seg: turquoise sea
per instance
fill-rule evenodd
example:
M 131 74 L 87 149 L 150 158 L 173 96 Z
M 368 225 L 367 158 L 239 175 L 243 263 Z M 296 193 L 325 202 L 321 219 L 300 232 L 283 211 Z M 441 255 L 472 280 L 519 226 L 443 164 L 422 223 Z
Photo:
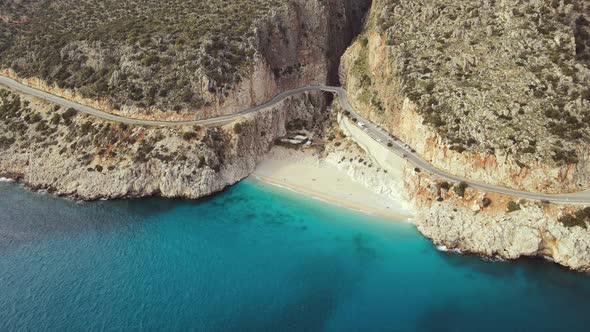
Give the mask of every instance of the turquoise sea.
M 248 180 L 206 200 L 196 201 L 153 199 L 82 203 L 27 191 L 13 183 L 0 183 L 0 331 L 158 330 L 241 331 L 588 331 L 590 327 L 590 276 L 572 272 L 540 259 L 530 259 L 513 262 L 493 262 L 439 252 L 410 225 L 366 216 Z

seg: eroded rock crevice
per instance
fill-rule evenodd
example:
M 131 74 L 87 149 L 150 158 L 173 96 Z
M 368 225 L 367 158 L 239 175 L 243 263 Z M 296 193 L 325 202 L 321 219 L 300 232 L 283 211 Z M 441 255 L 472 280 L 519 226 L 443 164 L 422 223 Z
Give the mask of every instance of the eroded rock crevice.
M 344 13 L 337 13 L 333 18 L 337 21 L 343 17 L 346 23 L 345 27 L 339 28 L 337 22 L 330 22 L 331 28 L 329 38 L 329 49 L 328 57 L 330 62 L 327 80 L 327 84 L 336 86 L 340 85 L 339 70 L 342 57 L 355 38 L 362 32 L 364 23 L 372 4 L 372 0 L 363 0 L 359 1 L 349 0 L 344 0 Z

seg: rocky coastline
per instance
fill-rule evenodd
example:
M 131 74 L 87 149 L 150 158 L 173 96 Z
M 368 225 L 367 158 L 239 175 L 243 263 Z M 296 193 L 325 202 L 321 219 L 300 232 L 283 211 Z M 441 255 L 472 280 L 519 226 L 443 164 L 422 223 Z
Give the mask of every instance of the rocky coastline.
M 325 110 L 331 99 L 319 93 L 307 93 L 288 98 L 268 109 L 249 115 L 223 127 L 159 128 L 121 125 L 64 110 L 37 99 L 0 89 L 3 107 L 0 124 L 0 177 L 22 180 L 27 188 L 85 200 L 112 199 L 149 196 L 178 197 L 196 199 L 218 192 L 250 175 L 278 140 L 286 135 L 289 128 L 305 128 L 318 134 L 322 160 L 341 170 L 353 180 L 390 199 L 405 201 L 414 215 L 412 221 L 420 232 L 442 248 L 491 257 L 514 259 L 525 256 L 540 256 L 577 271 L 590 271 L 590 230 L 580 225 L 565 225 L 560 219 L 579 210 L 578 206 L 523 201 L 517 198 L 481 192 L 458 184 L 441 181 L 406 163 L 402 158 L 377 149 L 367 137 L 338 114 L 338 105 L 331 114 Z M 366 32 L 366 40 L 358 39 L 343 57 L 338 79 L 340 56 L 359 28 L 359 17 L 369 2 L 331 1 L 295 1 L 291 10 L 275 12 L 258 30 L 261 43 L 251 76 L 221 101 L 213 98 L 216 106 L 199 113 L 191 112 L 168 113 L 157 110 L 140 110 L 132 107 L 115 110 L 106 102 L 86 99 L 75 91 L 60 90 L 34 78 L 22 79 L 27 84 L 117 114 L 139 118 L 173 120 L 202 118 L 233 113 L 241 106 L 258 104 L 280 91 L 302 85 L 343 82 L 355 109 L 409 144 L 434 165 L 450 172 L 487 182 L 523 189 L 547 192 L 573 191 L 590 186 L 587 146 L 579 146 L 579 163 L 562 165 L 533 161 L 524 166 L 506 154 L 455 150 L 425 122 L 416 105 L 398 91 L 388 59 L 392 50 L 386 43 L 387 37 L 373 31 Z M 392 99 L 380 110 L 378 101 L 367 99 L 363 85 L 366 78 L 353 68 L 363 56 L 367 56 L 367 67 L 373 79 L 374 95 Z M 281 27 L 287 25 L 306 28 L 287 31 Z M 7 69 L 1 72 L 18 78 L 17 74 Z M 296 71 L 286 70 L 295 67 L 303 69 Z
M 273 107 L 255 114 L 244 116 L 241 120 L 220 128 L 164 128 L 123 126 L 83 115 L 75 115 L 66 122 L 53 107 L 45 102 L 22 96 L 21 103 L 30 105 L 20 110 L 17 119 L 38 118 L 35 125 L 25 126 L 22 131 L 12 131 L 10 136 L 2 136 L 2 148 L 0 152 L 0 177 L 22 180 L 27 188 L 43 189 L 56 194 L 84 200 L 110 199 L 158 195 L 164 197 L 200 198 L 222 190 L 251 174 L 257 164 L 278 138 L 286 135 L 286 127 L 293 123 L 313 124 L 321 114 L 325 101 L 317 94 L 311 93 L 288 98 Z M 0 124 L 5 131 L 17 121 L 8 121 Z

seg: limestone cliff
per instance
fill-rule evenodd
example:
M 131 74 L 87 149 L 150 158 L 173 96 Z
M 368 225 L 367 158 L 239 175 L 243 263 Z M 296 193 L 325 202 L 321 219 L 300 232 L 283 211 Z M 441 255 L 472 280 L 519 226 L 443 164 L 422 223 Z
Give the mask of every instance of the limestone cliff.
M 297 0 L 282 1 L 260 0 L 261 5 L 247 6 L 246 15 L 256 15 L 246 18 L 233 12 L 229 18 L 215 16 L 227 11 L 226 7 L 238 9 L 241 0 L 220 3 L 221 8 L 183 8 L 182 19 L 202 19 L 201 16 L 213 15 L 216 22 L 209 18 L 198 33 L 200 39 L 187 46 L 185 42 L 171 50 L 168 39 L 185 40 L 186 36 L 178 37 L 188 27 L 180 26 L 171 36 L 168 31 L 177 23 L 163 22 L 169 18 L 154 16 L 156 27 L 141 27 L 146 45 L 128 45 L 128 39 L 120 43 L 108 44 L 120 36 L 116 20 L 95 26 L 80 22 L 80 29 L 88 29 L 90 35 L 80 37 L 76 27 L 66 19 L 65 27 L 50 25 L 46 30 L 55 38 L 70 34 L 72 39 L 61 43 L 59 64 L 39 60 L 42 52 L 39 38 L 29 36 L 28 30 L 37 26 L 36 17 L 22 24 L 24 32 L 16 37 L 14 46 L 5 51 L 2 72 L 29 85 L 108 112 L 134 118 L 178 120 L 206 118 L 230 114 L 248 107 L 261 104 L 282 91 L 307 85 L 333 83 L 337 78 L 339 58 L 361 26 L 361 22 L 370 4 L 369 0 L 354 1 L 350 0 L 311 1 Z M 113 37 L 96 41 L 91 36 L 102 29 L 116 29 Z M 155 1 L 147 13 L 129 12 L 130 17 L 157 14 L 161 4 Z M 98 15 L 92 1 L 71 5 Z M 68 69 L 77 70 L 62 82 L 56 73 Z M 89 77 L 78 78 L 78 72 L 88 72 Z M 48 8 L 59 10 L 61 1 Z M 226 31 L 218 31 L 220 25 L 229 25 Z M 217 6 L 219 1 L 214 1 L 210 6 Z M 97 72 L 107 76 L 99 78 Z M 36 12 L 40 16 L 46 12 Z
M 47 189 L 57 194 L 88 200 L 157 195 L 168 197 L 198 198 L 217 192 L 249 175 L 277 138 L 285 135 L 287 125 L 293 121 L 312 126 L 321 114 L 323 100 L 316 95 L 306 94 L 286 99 L 272 108 L 244 117 L 235 123 L 219 128 L 162 128 L 127 126 L 111 123 L 82 115 L 71 114 L 44 102 L 1 90 L 2 98 L 0 105 L 0 127 L 3 133 L 0 137 L 0 176 L 22 179 L 27 186 L 36 189 Z
M 181 10 L 176 17 L 180 22 L 196 20 L 208 25 L 191 28 L 170 20 L 170 12 L 160 12 L 161 2 L 148 1 L 145 13 L 137 13 L 138 9 L 116 2 L 105 4 L 105 10 L 117 15 L 128 11 L 127 22 L 111 17 L 103 22 L 79 22 L 80 18 L 72 14 L 66 0 L 30 9 L 31 13 L 18 23 L 18 33 L 5 53 L 4 64 L 11 64 L 1 72 L 31 86 L 103 110 L 128 117 L 171 120 L 207 118 L 231 113 L 265 102 L 279 92 L 299 86 L 333 83 L 341 55 L 360 27 L 370 0 L 289 1 L 259 0 L 242 13 L 231 10 L 244 4 L 240 1 L 200 3 L 189 9 L 184 2 L 170 2 L 170 6 Z M 247 176 L 278 137 L 285 135 L 285 128 L 292 120 L 313 128 L 319 120 L 325 97 L 314 94 L 290 98 L 268 109 L 221 128 L 150 128 L 123 126 L 72 113 L 24 96 L 3 92 L 0 126 L 4 134 L 0 135 L 0 174 L 21 178 L 32 188 L 47 188 L 59 194 L 86 199 L 111 198 L 159 194 L 168 197 L 198 198 L 220 190 Z M 55 63 L 53 50 L 41 47 L 45 41 L 35 36 L 28 47 L 25 42 L 49 13 L 58 16 L 39 32 L 59 39 L 59 62 Z M 95 2 L 81 2 L 71 6 L 76 10 L 89 11 L 89 15 L 105 15 L 94 10 Z M 167 91 L 159 84 L 168 82 L 176 76 L 179 91 Z M 124 42 L 111 44 L 120 37 L 121 25 L 133 30 Z M 185 33 L 202 33 L 203 37 L 186 45 Z M 184 92 L 193 97 L 175 104 L 174 94 Z M 227 58 L 241 65 L 239 69 L 227 67 Z M 67 74 L 74 69 L 90 74 L 79 81 L 78 72 Z M 165 45 L 172 41 L 177 43 L 173 52 Z M 111 32 L 112 36 L 96 35 L 96 31 Z M 148 18 L 153 20 L 154 27 L 144 26 Z M 46 54 L 50 59 L 39 61 L 39 54 Z M 100 87 L 106 88 L 111 94 L 98 93 Z M 167 62 L 171 67 L 165 72 L 161 62 Z M 204 20 L 198 11 L 208 11 Z M 221 80 L 230 78 L 233 83 L 224 84 Z M 79 29 L 88 30 L 88 35 L 80 34 Z M 170 34 L 171 26 L 179 29 Z
M 338 132 L 349 137 L 354 144 L 328 143 L 326 159 L 347 172 L 351 178 L 378 193 L 385 194 L 393 199 L 405 201 L 409 210 L 414 214 L 412 221 L 421 233 L 432 240 L 436 246 L 450 250 L 456 249 L 462 252 L 504 259 L 515 259 L 525 256 L 542 256 L 574 270 L 590 271 L 590 230 L 586 219 L 574 224 L 563 218 L 581 207 L 521 200 L 517 198 L 491 193 L 486 193 L 455 183 L 449 183 L 421 171 L 389 150 L 374 145 L 378 144 L 366 133 L 353 125 L 347 117 L 339 116 L 334 133 Z
M 364 116 L 380 124 L 411 146 L 422 156 L 440 169 L 476 180 L 520 189 L 544 192 L 578 191 L 590 187 L 590 154 L 586 116 L 590 114 L 590 74 L 585 46 L 588 27 L 584 2 L 555 6 L 537 1 L 529 3 L 487 2 L 482 6 L 476 2 L 439 0 L 396 3 L 388 0 L 381 0 L 374 3 L 366 29 L 344 56 L 341 75 L 354 107 Z M 523 38 L 531 41 L 521 45 Z
M 553 192 L 578 191 L 590 187 L 590 153 L 586 120 L 590 110 L 588 83 L 590 82 L 587 7 L 585 2 L 476 2 L 446 0 L 401 2 L 379 0 L 374 2 L 365 31 L 348 50 L 343 58 L 340 75 L 352 105 L 362 115 L 379 124 L 415 149 L 423 158 L 447 172 L 479 181 L 531 191 Z M 415 223 L 421 232 L 439 246 L 490 257 L 513 259 L 523 256 L 543 256 L 576 270 L 590 271 L 590 233 L 586 219 L 564 218 L 580 207 L 524 201 L 516 198 L 481 192 L 461 185 L 441 181 L 377 149 L 381 155 L 373 156 L 383 168 L 404 165 L 403 192 L 415 212 Z M 371 140 L 360 130 L 345 130 L 348 126 L 344 120 L 341 127 L 371 155 L 376 150 L 363 143 Z M 528 43 L 519 43 L 525 37 Z
M 416 211 L 415 222 L 420 232 L 432 240 L 438 246 L 449 249 L 457 249 L 462 252 L 506 259 L 514 259 L 525 256 L 538 256 L 547 258 L 572 269 L 582 271 L 590 271 L 590 230 L 585 227 L 565 225 L 558 219 L 578 207 L 538 202 L 530 202 L 507 196 L 483 192 L 468 188 L 462 196 L 446 183 L 417 172 L 412 167 L 407 167 L 405 173 L 405 189 Z

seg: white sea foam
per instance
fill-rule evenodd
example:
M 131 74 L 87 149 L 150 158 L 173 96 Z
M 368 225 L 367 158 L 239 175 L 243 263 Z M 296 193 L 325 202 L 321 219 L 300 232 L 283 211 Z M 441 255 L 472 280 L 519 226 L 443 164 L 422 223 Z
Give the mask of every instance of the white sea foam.
M 442 252 L 448 252 L 458 254 L 462 254 L 462 253 L 461 249 L 455 248 L 450 249 L 446 246 L 445 245 L 441 245 L 436 247 L 437 249 L 438 250 Z
M 499 256 L 485 257 L 486 256 L 482 257 L 483 260 L 491 262 L 506 262 L 507 260 Z
M 0 182 L 14 182 L 14 180 L 12 179 L 0 177 Z

